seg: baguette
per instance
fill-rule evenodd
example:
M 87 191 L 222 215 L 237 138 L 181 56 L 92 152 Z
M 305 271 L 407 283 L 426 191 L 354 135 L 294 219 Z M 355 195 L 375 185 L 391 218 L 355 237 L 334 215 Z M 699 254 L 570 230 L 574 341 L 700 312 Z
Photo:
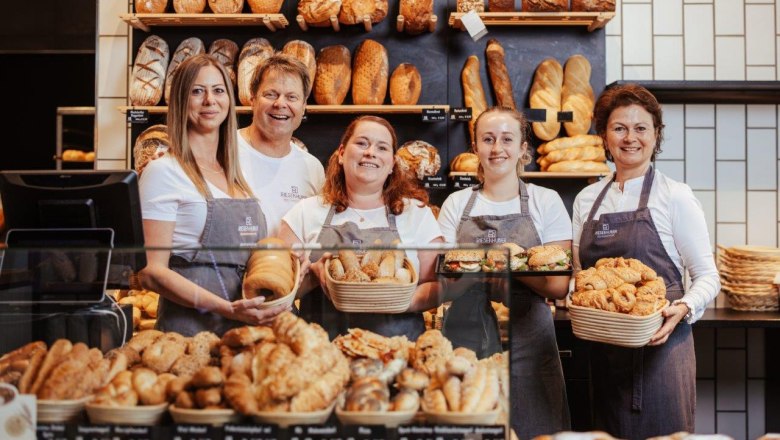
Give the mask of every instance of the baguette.
M 571 161 L 563 161 L 549 165 L 546 171 L 553 172 L 603 172 L 607 173 L 611 171 L 609 167 L 603 162 L 573 160 Z
M 216 57 L 223 65 L 227 71 L 232 83 L 235 89 L 237 84 L 235 64 L 239 49 L 237 44 L 231 40 L 227 39 L 217 39 L 210 45 L 208 53 Z
M 141 45 L 136 56 L 131 77 L 129 96 L 130 104 L 136 106 L 155 106 L 163 96 L 165 77 L 169 59 L 169 49 L 167 43 L 158 36 L 151 35 Z
M 543 61 L 537 68 L 534 78 L 533 84 L 530 91 L 530 105 L 532 109 L 546 109 L 546 122 L 533 122 L 532 127 L 535 134 L 539 139 L 548 141 L 554 139 L 558 134 L 560 130 L 560 124 L 557 120 L 557 114 L 561 109 L 561 91 L 563 83 L 563 70 L 560 64 L 555 59 L 549 58 Z
M 480 75 L 479 59 L 473 55 L 468 57 L 465 63 L 461 74 L 461 78 L 464 91 L 464 98 L 465 106 L 471 108 L 472 113 L 472 117 L 469 123 L 469 135 L 473 146 L 475 142 L 474 126 L 479 115 L 487 109 L 487 103 Z
M 315 102 L 320 105 L 338 105 L 342 104 L 350 88 L 352 75 L 351 60 L 351 55 L 349 49 L 342 45 L 335 45 L 322 48 L 317 56 L 316 63 L 317 72 L 314 81 L 314 86 L 313 90 Z
M 170 90 L 173 74 L 178 66 L 186 59 L 195 55 L 201 54 L 205 52 L 205 47 L 203 41 L 196 37 L 192 37 L 186 39 L 180 43 L 173 55 L 167 69 L 165 80 L 164 97 L 166 103 L 169 103 L 170 95 Z
M 404 19 L 404 32 L 411 35 L 417 35 L 427 30 L 429 25 L 430 20 L 433 14 L 433 0 L 400 0 L 399 13 Z
M 353 103 L 357 105 L 377 105 L 383 103 L 387 93 L 389 64 L 387 51 L 383 45 L 371 39 L 365 39 L 358 47 L 353 60 L 352 79 L 352 95 Z
M 569 137 L 562 137 L 546 143 L 544 143 L 537 148 L 537 152 L 541 154 L 548 154 L 553 151 L 561 149 L 588 146 L 603 146 L 603 141 L 601 137 L 597 135 L 589 135 L 580 135 Z
M 496 102 L 498 106 L 515 109 L 516 105 L 514 100 L 511 80 L 508 73 L 505 61 L 505 51 L 499 42 L 494 39 L 490 39 L 487 44 L 486 49 L 486 58 L 489 76 L 491 81 L 496 98 Z
M 316 53 L 312 45 L 305 41 L 301 40 L 292 40 L 285 44 L 282 49 L 282 53 L 297 59 L 303 63 L 307 68 L 310 84 L 313 85 L 316 74 Z
M 254 74 L 258 66 L 265 60 L 274 54 L 274 50 L 269 41 L 264 38 L 253 38 L 245 43 L 238 58 L 238 71 L 237 78 L 239 102 L 245 106 L 251 106 L 253 96 L 255 91 L 251 89 L 251 85 Z
M 582 134 L 587 134 L 590 129 L 595 99 L 594 93 L 590 84 L 591 66 L 588 60 L 583 55 L 573 55 L 566 61 L 564 72 L 564 80 L 562 90 L 562 111 L 570 111 L 574 114 L 572 122 L 564 122 L 564 127 L 568 135 L 571 136 Z
M 394 70 L 390 78 L 390 97 L 392 105 L 414 105 L 418 102 L 421 92 L 422 81 L 421 76 L 418 70 L 413 64 L 407 63 L 402 63 Z

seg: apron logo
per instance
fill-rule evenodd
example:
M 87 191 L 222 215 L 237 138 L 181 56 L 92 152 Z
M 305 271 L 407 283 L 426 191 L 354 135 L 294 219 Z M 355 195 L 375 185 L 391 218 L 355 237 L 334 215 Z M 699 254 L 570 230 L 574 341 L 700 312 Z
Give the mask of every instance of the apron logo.
M 610 225 L 608 223 L 601 225 L 601 230 L 595 231 L 595 239 L 605 239 L 614 237 L 618 231 L 617 229 L 610 229 Z
M 506 238 L 497 236 L 497 230 L 493 229 L 489 229 L 487 232 L 486 237 L 479 237 L 476 239 L 476 243 L 506 243 Z
M 353 239 L 352 242 L 353 245 L 360 246 L 362 245 L 363 241 L 359 239 Z
M 289 192 L 281 192 L 280 194 L 284 199 L 289 200 L 301 200 L 307 198 L 307 196 L 300 193 L 298 186 L 293 185 L 290 188 Z
M 240 235 L 256 235 L 259 230 L 259 226 L 254 224 L 252 216 L 245 216 L 245 224 L 238 226 L 238 231 Z
M 247 216 L 245 219 L 245 225 L 248 226 L 252 225 L 252 218 L 251 216 Z

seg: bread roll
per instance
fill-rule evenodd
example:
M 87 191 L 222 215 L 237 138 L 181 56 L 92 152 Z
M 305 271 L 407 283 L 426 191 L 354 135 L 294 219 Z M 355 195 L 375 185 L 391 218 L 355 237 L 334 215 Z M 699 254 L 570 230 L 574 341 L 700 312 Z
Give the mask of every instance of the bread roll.
M 372 23 L 379 23 L 386 17 L 388 10 L 388 4 L 387 0 L 342 0 L 342 4 L 341 9 L 338 15 L 338 21 L 343 24 L 350 25 L 363 23 L 364 17 L 369 16 Z
M 241 13 L 243 8 L 244 0 L 209 0 L 209 6 L 212 11 L 216 14 L 234 14 Z
M 342 45 L 335 45 L 326 47 L 320 50 L 317 56 L 316 63 L 317 72 L 315 77 L 313 90 L 315 102 L 320 105 L 338 105 L 342 104 L 350 88 L 352 75 L 351 62 L 351 55 L 349 49 Z
M 450 166 L 450 172 L 471 172 L 476 173 L 478 169 L 479 159 L 477 155 L 469 152 L 465 152 L 458 155 L 451 161 Z
M 165 12 L 168 0 L 135 0 L 135 13 L 161 13 Z
M 585 146 L 583 147 L 579 147 L 555 150 L 544 156 L 543 156 L 549 164 L 558 162 L 574 160 L 593 161 L 606 161 L 605 152 L 604 148 L 600 146 Z
M 203 13 L 206 7 L 207 1 L 205 0 L 173 0 L 173 7 L 176 13 L 184 14 L 193 13 Z
M 238 72 L 237 77 L 239 102 L 245 106 L 251 106 L 251 102 L 254 92 L 251 88 L 251 82 L 257 67 L 265 60 L 274 54 L 274 50 L 269 41 L 264 38 L 253 38 L 245 43 L 238 58 Z
M 287 248 L 259 250 L 254 251 L 247 262 L 245 278 L 243 284 L 244 297 L 248 299 L 261 295 L 266 291 L 272 292 L 271 300 L 284 297 L 291 292 L 295 284 L 295 273 L 292 263 L 292 257 L 290 252 Z M 268 237 L 259 241 L 257 245 L 272 245 L 278 247 L 286 246 L 284 242 L 276 238 Z
M 472 118 L 469 122 L 469 133 L 472 145 L 475 141 L 474 126 L 479 115 L 487 109 L 487 103 L 484 90 L 482 84 L 480 73 L 479 61 L 477 57 L 473 55 L 468 57 L 465 63 L 461 74 L 461 78 L 464 91 L 464 98 L 465 106 L 471 108 L 472 112 Z
M 205 51 L 205 45 L 198 37 L 192 37 L 186 39 L 180 43 L 173 55 L 167 69 L 165 80 L 164 98 L 166 103 L 169 103 L 171 82 L 173 74 L 176 69 L 183 61 L 192 56 L 204 53 Z
M 569 0 L 522 0 L 522 12 L 559 12 L 568 10 L 568 4 Z
M 574 12 L 591 12 L 614 11 L 616 10 L 616 0 L 571 0 L 571 10 Z
M 304 18 L 305 22 L 312 26 L 327 27 L 331 25 L 330 21 L 330 17 L 337 17 L 342 6 L 342 0 L 300 0 L 298 7 L 298 13 Z
M 457 0 L 457 12 L 462 13 L 469 12 L 473 10 L 479 13 L 484 12 L 485 8 L 484 0 Z
M 561 149 L 588 146 L 594 145 L 599 146 L 603 146 L 603 141 L 601 137 L 597 135 L 578 135 L 576 136 L 559 138 L 541 145 L 537 148 L 537 152 L 541 154 L 548 154 L 553 151 Z
M 605 163 L 601 162 L 585 161 L 573 160 L 571 161 L 564 161 L 552 164 L 548 167 L 547 171 L 552 172 L 611 172 L 610 168 Z
M 430 19 L 433 14 L 433 0 L 400 0 L 399 13 L 404 19 L 404 32 L 411 35 L 417 35 L 427 30 L 429 25 Z
M 158 36 L 151 35 L 141 45 L 136 56 L 131 77 L 131 82 L 129 92 L 129 100 L 131 105 L 138 106 L 153 106 L 158 104 L 163 94 L 165 76 L 169 58 L 169 49 L 167 43 Z
M 383 103 L 387 92 L 389 68 L 388 55 L 384 45 L 370 39 L 365 39 L 358 47 L 353 60 L 352 83 L 352 95 L 353 103 L 357 105 L 378 105 Z
M 569 136 L 587 134 L 590 129 L 595 101 L 594 93 L 590 84 L 591 66 L 588 60 L 583 55 L 573 55 L 566 61 L 564 72 L 564 80 L 562 90 L 562 111 L 568 111 L 573 113 L 572 122 L 564 122 L 564 128 Z
M 441 160 L 437 148 L 426 142 L 419 140 L 404 143 L 398 150 L 396 154 L 396 159 L 398 160 L 399 166 L 402 170 L 407 171 L 421 180 L 426 176 L 434 176 L 439 170 L 441 166 Z
M 511 12 L 515 11 L 514 0 L 488 0 L 488 12 Z
M 167 126 L 162 124 L 158 124 L 150 127 L 143 131 L 136 139 L 133 149 L 134 165 L 134 169 L 140 173 L 147 163 L 160 152 L 167 151 L 169 144 L 169 140 L 167 132 Z
M 421 91 L 421 77 L 419 71 L 413 64 L 407 63 L 402 63 L 394 70 L 390 78 L 390 97 L 392 105 L 414 105 L 418 102 Z
M 247 0 L 252 13 L 259 14 L 272 14 L 279 13 L 284 3 L 284 0 Z
M 234 88 L 235 88 L 237 84 L 235 64 L 239 49 L 237 44 L 231 40 L 227 39 L 217 39 L 210 45 L 208 53 L 216 57 L 223 65 L 229 75 Z
M 532 125 L 535 135 L 542 140 L 551 140 L 558 136 L 560 129 L 560 124 L 557 120 L 557 114 L 561 109 L 561 91 L 563 83 L 563 70 L 560 64 L 554 59 L 548 58 L 543 61 L 537 68 L 532 86 L 530 92 L 530 105 L 532 109 L 546 109 L 546 122 L 533 122 Z
M 505 53 L 503 48 L 499 42 L 494 39 L 490 39 L 487 44 L 486 49 L 486 58 L 489 76 L 491 81 L 496 98 L 496 105 L 503 107 L 516 108 L 511 80 L 509 76 L 505 62 Z
M 316 53 L 312 45 L 305 41 L 301 40 L 292 40 L 285 44 L 285 45 L 282 49 L 282 53 L 292 56 L 302 62 L 307 68 L 309 76 L 310 82 L 313 85 L 316 74 Z

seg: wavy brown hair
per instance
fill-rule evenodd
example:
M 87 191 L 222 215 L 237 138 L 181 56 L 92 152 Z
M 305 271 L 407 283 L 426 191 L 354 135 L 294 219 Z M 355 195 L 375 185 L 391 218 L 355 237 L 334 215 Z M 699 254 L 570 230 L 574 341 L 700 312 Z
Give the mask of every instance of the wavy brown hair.
M 337 213 L 343 212 L 349 205 L 345 173 L 343 167 L 338 160 L 339 153 L 352 137 L 358 124 L 362 122 L 375 122 L 385 127 L 391 135 L 393 152 L 397 151 L 397 136 L 392 126 L 385 118 L 369 115 L 364 115 L 356 118 L 350 123 L 341 139 L 339 147 L 331 156 L 327 165 L 326 178 L 322 193 L 325 202 L 334 206 Z M 385 204 L 394 215 L 399 215 L 404 211 L 404 198 L 416 199 L 422 202 L 422 206 L 428 205 L 428 194 L 420 185 L 417 180 L 411 178 L 399 168 L 397 159 L 394 163 L 392 172 L 387 178 L 383 186 L 382 197 Z

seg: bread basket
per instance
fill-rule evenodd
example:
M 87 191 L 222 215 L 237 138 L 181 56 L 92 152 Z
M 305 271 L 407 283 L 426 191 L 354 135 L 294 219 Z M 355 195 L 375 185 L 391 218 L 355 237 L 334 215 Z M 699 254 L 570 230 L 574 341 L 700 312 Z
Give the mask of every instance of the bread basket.
M 77 421 L 81 416 L 87 402 L 92 399 L 92 395 L 81 399 L 71 400 L 37 400 L 36 404 L 37 410 L 37 421 L 41 423 L 61 423 Z
M 427 423 L 440 424 L 465 425 L 491 425 L 495 423 L 499 416 L 501 410 L 497 407 L 492 410 L 484 412 L 452 412 L 448 411 L 442 412 L 428 411 L 423 407 Z
M 221 426 L 227 423 L 237 423 L 242 420 L 242 415 L 233 410 L 228 408 L 222 409 L 190 409 L 178 408 L 174 405 L 170 405 L 169 410 L 174 422 L 178 424 L 197 424 L 204 425 Z
M 330 274 L 330 266 L 332 259 L 328 260 L 326 264 L 326 285 L 335 308 L 343 312 L 360 313 L 401 313 L 408 310 L 418 282 L 418 276 L 413 264 L 405 257 L 403 265 L 412 274 L 412 282 L 407 284 L 335 281 Z
M 116 406 L 92 404 L 88 403 L 86 406 L 87 413 L 92 424 L 110 424 L 133 425 L 158 425 L 168 408 L 168 403 L 166 402 L 157 405 L 139 406 Z
M 288 294 L 280 298 L 277 298 L 273 300 L 264 302 L 259 305 L 260 310 L 284 305 L 288 307 L 292 305 L 296 297 L 296 294 L 300 284 L 300 276 L 301 264 L 299 259 L 292 253 L 290 254 L 293 264 L 293 270 L 295 281 L 293 288 Z M 242 288 L 242 296 L 246 299 L 245 293 Z
M 259 411 L 253 415 L 253 419 L 259 423 L 265 423 L 278 425 L 279 427 L 284 428 L 295 425 L 300 425 L 323 424 L 328 419 L 334 408 L 336 402 L 334 399 L 333 403 L 323 410 L 308 412 L 295 412 Z
M 644 316 L 638 316 L 575 305 L 571 301 L 571 294 L 565 299 L 571 320 L 572 329 L 575 336 L 581 339 L 625 347 L 634 348 L 645 346 L 661 326 L 663 322 L 662 310 L 669 304 L 667 299 L 664 305 L 652 314 Z

